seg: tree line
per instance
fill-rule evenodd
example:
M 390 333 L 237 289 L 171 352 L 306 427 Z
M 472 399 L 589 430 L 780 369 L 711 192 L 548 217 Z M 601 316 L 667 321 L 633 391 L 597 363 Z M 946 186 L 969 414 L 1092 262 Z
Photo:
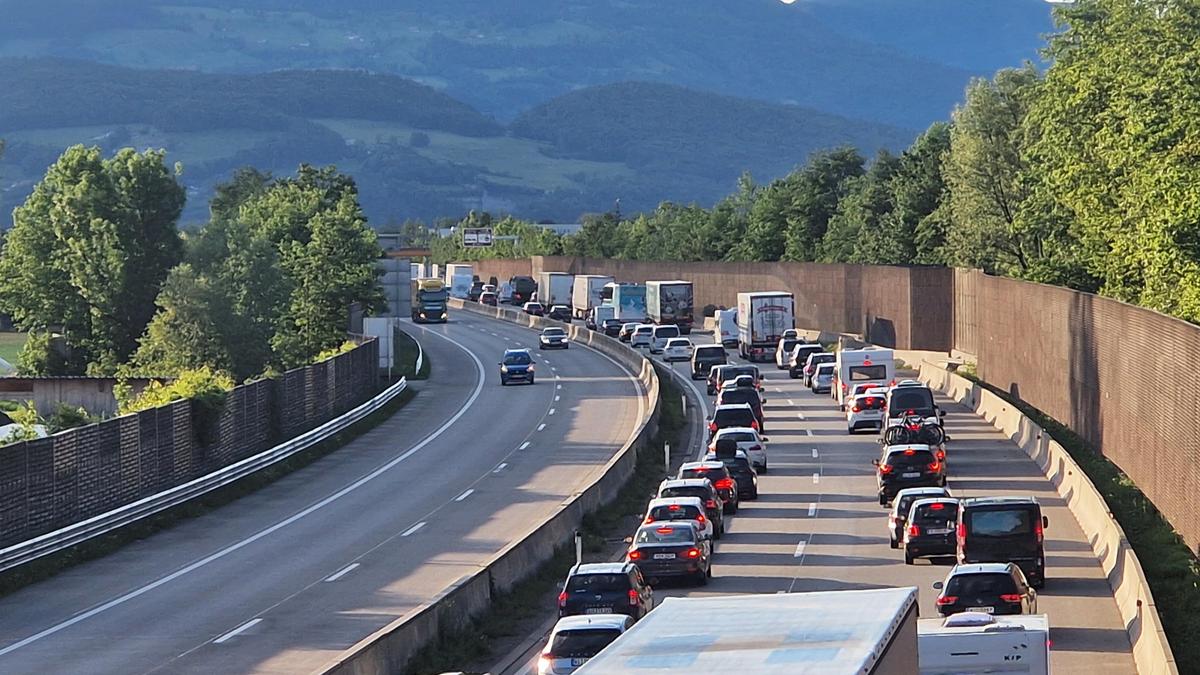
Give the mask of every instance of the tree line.
M 1200 323 L 1200 126 L 1200 85 L 1191 74 L 1200 71 L 1200 53 L 1193 46 L 1200 29 L 1200 1 L 1083 0 L 1056 8 L 1060 31 L 1050 37 L 1045 52 L 1051 64 L 1043 72 L 1029 64 L 973 81 L 948 121 L 933 124 L 899 155 L 883 151 L 868 159 L 849 146 L 819 152 L 786 176 L 761 185 L 745 174 L 734 192 L 710 208 L 666 202 L 653 211 L 631 217 L 612 213 L 584 216 L 579 233 L 560 237 L 508 217 L 495 223 L 498 232 L 521 235 L 520 244 L 466 251 L 452 238 L 433 243 L 436 260 L 558 254 L 653 260 L 798 261 L 975 267 L 993 273 L 1099 293 Z M 492 218 L 472 213 L 469 226 Z
M 29 337 L 17 366 L 28 375 L 176 376 L 189 371 L 212 373 L 216 381 L 230 383 L 301 365 L 345 343 L 351 305 L 358 302 L 369 311 L 382 305 L 375 263 L 382 254 L 359 206 L 355 181 L 331 167 L 300 166 L 295 176 L 277 177 L 246 168 L 216 190 L 207 224 L 195 231 L 181 232 L 176 225 L 187 196 L 178 179 L 179 167 L 167 167 L 164 152 L 124 149 L 107 158 L 99 148 L 76 146 L 65 151 L 14 214 L 0 252 L 0 306 Z

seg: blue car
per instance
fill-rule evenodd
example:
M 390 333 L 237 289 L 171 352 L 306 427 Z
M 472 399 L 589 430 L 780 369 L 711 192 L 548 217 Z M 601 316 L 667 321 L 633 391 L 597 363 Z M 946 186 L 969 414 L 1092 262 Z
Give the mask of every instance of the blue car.
M 505 385 L 515 381 L 533 384 L 535 380 L 535 369 L 533 359 L 528 349 L 511 349 L 505 351 L 503 359 L 500 365 L 500 374 L 501 384 Z

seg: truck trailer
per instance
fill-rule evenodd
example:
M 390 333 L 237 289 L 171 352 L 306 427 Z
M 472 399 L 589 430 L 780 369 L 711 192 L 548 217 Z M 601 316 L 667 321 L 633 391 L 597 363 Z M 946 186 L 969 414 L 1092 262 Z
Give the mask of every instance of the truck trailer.
M 543 272 L 539 274 L 538 287 L 538 301 L 548 309 L 555 305 L 565 305 L 569 307 L 573 304 L 573 285 L 574 275 L 560 272 Z
M 887 588 L 881 589 L 759 595 L 735 595 L 695 598 L 668 598 L 576 671 L 577 675 L 609 675 L 727 673 L 742 675 L 915 675 L 917 671 L 917 588 Z
M 604 288 L 604 294 L 609 298 L 606 302 L 614 307 L 616 318 L 624 322 L 641 322 L 646 321 L 648 317 L 646 303 L 647 287 L 643 285 L 627 283 L 609 283 Z
M 788 292 L 744 292 L 737 295 L 738 347 L 740 356 L 750 361 L 765 361 L 773 358 L 779 340 L 785 331 L 794 327 L 794 296 Z
M 648 317 L 657 325 L 677 325 L 681 334 L 686 335 L 691 332 L 694 320 L 694 306 L 693 287 L 692 282 L 678 280 L 674 281 L 646 281 L 646 305 Z
M 606 303 L 602 298 L 602 290 L 609 284 L 613 282 L 613 277 L 604 275 L 574 275 L 571 303 L 573 314 L 576 318 L 586 318 L 587 314 L 592 308 Z

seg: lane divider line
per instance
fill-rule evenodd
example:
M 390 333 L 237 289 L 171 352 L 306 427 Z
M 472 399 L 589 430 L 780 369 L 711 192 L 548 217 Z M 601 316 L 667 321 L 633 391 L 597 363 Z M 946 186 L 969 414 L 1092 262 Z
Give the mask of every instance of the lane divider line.
M 356 562 L 349 565 L 323 580 L 326 582 L 334 582 L 348 574 L 361 565 Z
M 805 429 L 806 434 L 811 437 L 812 436 L 814 436 L 812 429 Z
M 543 423 L 537 427 L 537 431 L 539 432 L 544 430 L 547 424 Z
M 453 500 L 456 502 L 461 502 L 468 498 L 470 495 L 474 493 L 474 489 L 468 489 Z
M 808 517 L 815 517 L 817 510 L 817 503 L 810 503 L 808 510 Z
M 245 623 L 231 631 L 221 636 L 214 640 L 214 644 L 221 644 L 248 630 L 262 621 L 262 618 L 255 618 Z
M 493 470 L 493 474 L 498 474 L 502 472 L 507 466 L 507 463 L 501 463 Z
M 787 400 L 787 401 L 789 405 L 795 405 L 794 400 L 790 399 Z
M 813 447 L 811 452 L 814 459 L 819 457 L 818 449 Z
M 820 473 L 813 473 L 812 475 L 813 483 L 815 484 L 819 484 L 820 478 Z
M 550 408 L 548 415 L 551 416 L 555 414 L 556 409 L 554 408 Z
M 403 537 L 408 537 L 422 529 L 426 524 L 425 520 L 416 524 L 405 531 L 400 535 Z
M 806 419 L 803 413 L 801 412 L 799 413 L 797 413 L 797 415 L 800 420 L 804 420 Z
M 528 448 L 531 444 L 531 442 L 527 441 L 526 441 L 519 446 L 519 450 L 524 450 Z
M 560 401 L 560 397 L 559 395 L 555 395 L 554 400 L 556 402 Z
M 804 556 L 805 548 L 807 544 L 807 540 L 800 540 L 796 547 L 794 554 L 794 558 L 801 558 Z

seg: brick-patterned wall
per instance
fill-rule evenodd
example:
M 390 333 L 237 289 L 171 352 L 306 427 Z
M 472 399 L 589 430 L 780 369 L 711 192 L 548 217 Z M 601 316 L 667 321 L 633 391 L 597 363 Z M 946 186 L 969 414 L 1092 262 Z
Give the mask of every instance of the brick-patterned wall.
M 370 338 L 353 350 L 323 362 L 289 371 L 276 381 L 261 381 L 237 387 L 231 392 L 206 446 L 201 444 L 194 430 L 191 403 L 183 401 L 62 433 L 49 438 L 0 447 L 0 547 L 14 544 L 160 492 L 241 460 L 326 421 L 374 395 L 378 373 L 378 343 Z

